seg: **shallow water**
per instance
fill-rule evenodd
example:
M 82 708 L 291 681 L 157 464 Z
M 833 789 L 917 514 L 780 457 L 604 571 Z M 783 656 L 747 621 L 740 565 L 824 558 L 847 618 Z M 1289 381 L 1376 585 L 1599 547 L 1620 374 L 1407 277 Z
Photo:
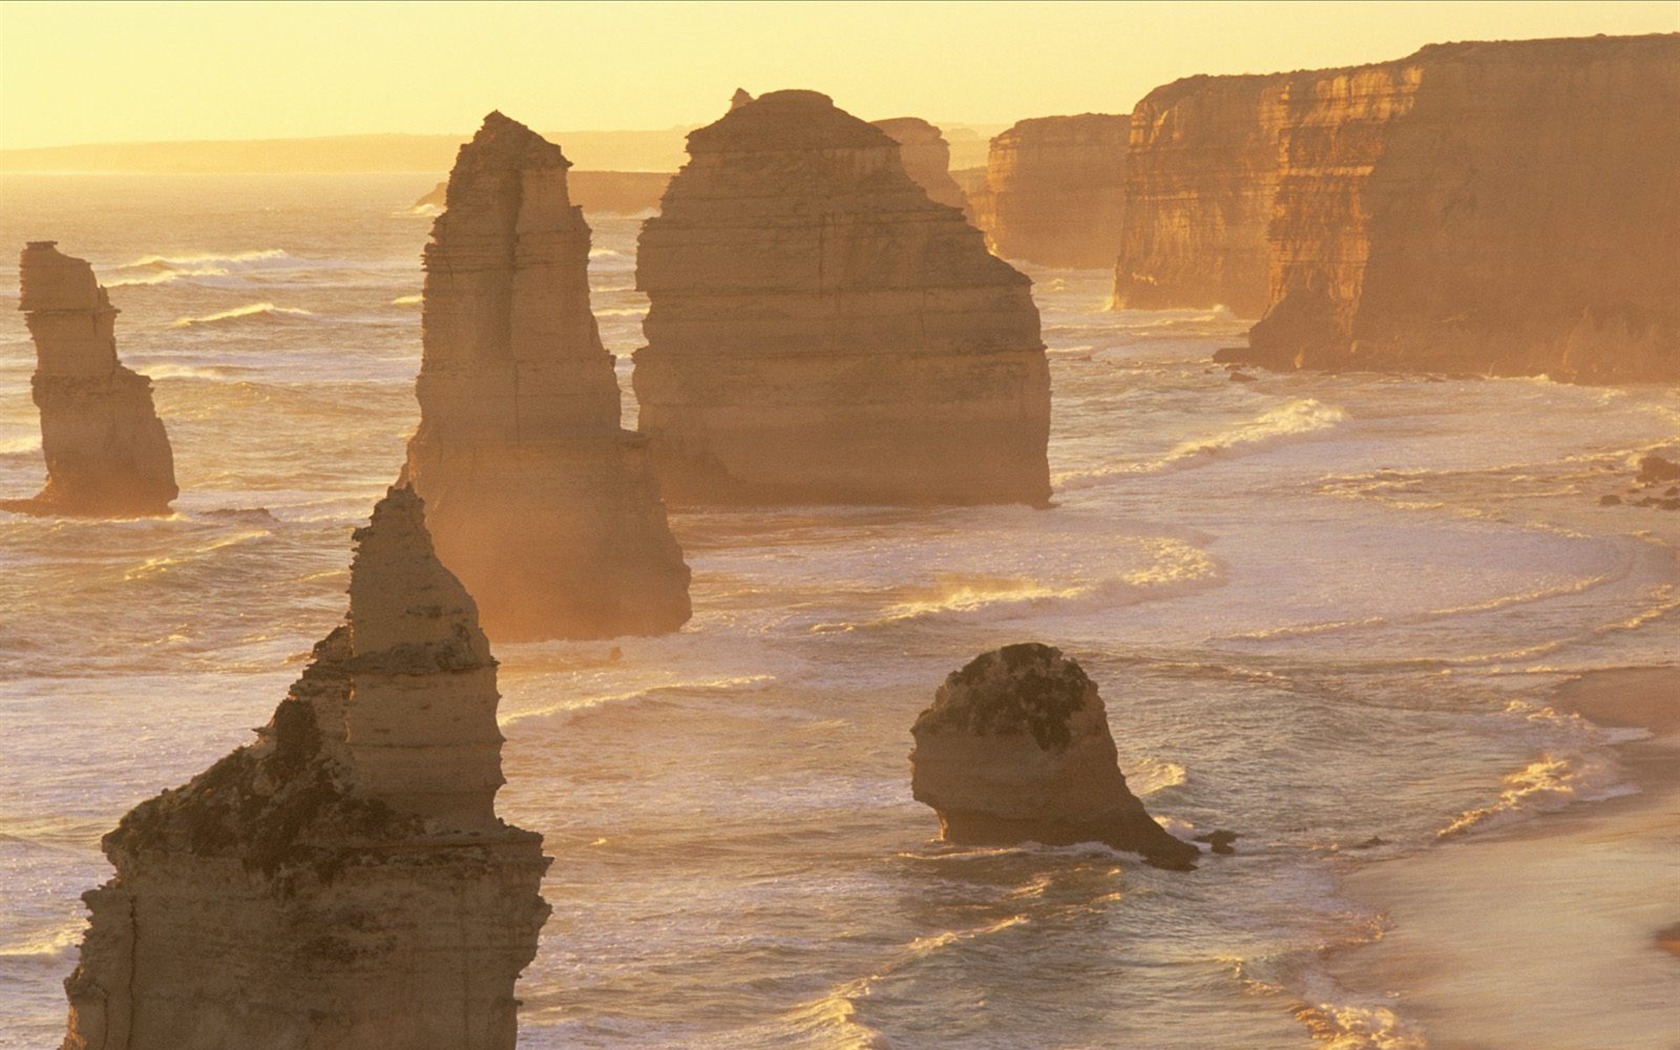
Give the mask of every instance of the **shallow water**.
M 1546 690 L 1569 671 L 1673 660 L 1680 515 L 1595 502 L 1626 487 L 1635 460 L 1680 433 L 1680 393 L 1652 388 L 1608 391 L 1524 380 L 1271 376 L 1240 384 L 1206 361 L 1245 327 L 1221 312 L 1107 313 L 1105 273 L 1034 271 L 1055 386 L 1053 509 L 795 508 L 672 515 L 694 573 L 695 620 L 679 635 L 605 643 L 501 645 L 507 818 L 546 835 L 553 916 L 521 988 L 521 1047 L 1304 1047 L 1317 1038 L 1341 1048 L 1424 1046 L 1402 1009 L 1342 992 L 1319 964 L 1321 948 L 1371 938 L 1383 920 L 1338 894 L 1345 871 L 1626 789 L 1604 732 L 1543 707 Z M 132 804 L 197 772 L 266 720 L 312 644 L 342 616 L 351 530 L 395 475 L 417 412 L 419 252 L 431 220 L 406 209 L 433 181 L 424 177 L 7 177 L 0 181 L 0 245 L 45 238 L 92 262 L 118 308 L 123 360 L 153 378 L 184 492 L 170 520 L 110 523 L 0 517 L 0 1048 L 54 1045 L 84 915 L 76 895 L 109 876 L 97 839 Z M 1153 810 L 1182 834 L 1224 826 L 1243 833 L 1236 857 L 1212 857 L 1193 875 L 1156 872 L 1105 848 L 963 850 L 936 842 L 937 820 L 908 795 L 908 727 L 945 674 L 985 648 L 1032 638 L 1064 647 L 1101 683 L 1124 767 Z M 0 327 L 0 496 L 31 495 L 42 479 L 28 336 L 19 318 Z M 626 392 L 644 301 L 633 289 L 635 220 L 596 221 L 595 307 Z M 16 305 L 16 267 L 0 267 L 0 307 Z

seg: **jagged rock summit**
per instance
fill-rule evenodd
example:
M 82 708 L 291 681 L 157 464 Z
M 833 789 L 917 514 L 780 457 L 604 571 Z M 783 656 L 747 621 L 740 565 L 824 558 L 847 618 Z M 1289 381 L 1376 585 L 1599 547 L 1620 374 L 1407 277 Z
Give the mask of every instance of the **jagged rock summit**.
M 348 620 L 315 647 L 313 660 L 259 735 L 186 784 L 136 806 L 102 842 L 117 876 L 84 896 L 92 914 L 75 973 L 65 982 L 71 1009 L 64 1050 L 377 1050 L 513 1050 L 516 1040 L 514 980 L 533 957 L 549 909 L 538 892 L 547 859 L 539 835 L 504 824 L 493 811 L 501 782 L 495 663 L 467 593 L 430 550 L 421 500 L 407 488 L 391 490 L 356 537 Z
M 936 810 L 947 842 L 1000 846 L 1033 840 L 1050 846 L 1099 841 L 1120 850 L 1140 853 L 1154 867 L 1190 869 L 1201 851 L 1164 831 L 1127 787 L 1097 687 L 1075 662 L 1050 646 L 1027 642 L 983 654 L 949 676 L 913 726 L 912 781 L 914 798 Z
M 641 418 L 667 498 L 679 503 L 1046 504 L 1050 493 L 1046 451 L 1050 410 L 1048 369 L 1028 279 L 986 251 L 982 238 L 954 208 L 934 203 L 905 171 L 898 142 L 813 91 L 777 91 L 740 105 L 688 137 L 690 160 L 670 183 L 659 215 L 645 222 L 638 249 L 637 282 L 651 302 L 633 375 Z
M 119 517 L 164 516 L 178 494 L 168 436 L 154 408 L 150 379 L 118 363 L 113 325 L 117 312 L 86 261 L 59 253 L 53 241 L 29 242 L 20 257 L 20 310 L 24 312 L 37 352 L 37 369 L 32 379 L 33 398 L 41 414 L 42 448 L 48 472 L 45 488 L 33 499 L 0 501 L 0 509 L 29 513 Z
M 621 428 L 620 396 L 612 357 L 603 346 L 591 308 L 587 269 L 592 232 L 567 194 L 567 162 L 558 147 L 517 122 L 493 111 L 472 141 L 461 148 L 424 256 L 423 357 L 417 388 L 422 421 L 410 442 L 404 476 L 426 500 L 439 556 L 478 599 L 486 630 L 499 640 L 606 637 L 674 631 L 690 617 L 689 572 L 669 526 L 641 436 Z

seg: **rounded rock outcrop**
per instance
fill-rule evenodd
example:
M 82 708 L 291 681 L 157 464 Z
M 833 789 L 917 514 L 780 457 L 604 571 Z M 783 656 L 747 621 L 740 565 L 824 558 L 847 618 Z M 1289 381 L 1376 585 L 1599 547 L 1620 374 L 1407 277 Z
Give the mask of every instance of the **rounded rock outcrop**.
M 937 811 L 945 841 L 976 845 L 1004 845 L 1032 841 L 1050 845 L 1097 842 L 1140 854 L 1153 866 L 1182 870 L 1192 868 L 1201 850 L 1165 832 L 1127 787 L 1097 687 L 1073 659 L 1046 645 L 1026 642 L 983 654 L 949 676 L 913 726 L 912 781 L 914 798 Z

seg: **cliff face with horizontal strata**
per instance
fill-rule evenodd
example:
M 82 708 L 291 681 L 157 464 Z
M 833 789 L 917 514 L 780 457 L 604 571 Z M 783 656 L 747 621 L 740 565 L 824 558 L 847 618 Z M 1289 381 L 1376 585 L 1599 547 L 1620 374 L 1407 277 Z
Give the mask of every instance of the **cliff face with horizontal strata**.
M 1286 367 L 1450 370 L 1603 382 L 1680 379 L 1680 33 L 1666 36 L 1433 45 L 1398 63 L 1313 78 L 1293 91 L 1288 103 L 1272 244 L 1272 308 L 1251 334 L 1252 359 Z
M 422 368 L 416 385 L 422 420 L 409 446 L 406 476 L 426 500 L 439 555 L 478 598 L 488 632 L 499 638 L 586 638 L 674 631 L 689 618 L 688 570 L 671 532 L 641 437 L 620 427 L 620 396 L 611 355 L 604 349 L 590 305 L 587 268 L 591 232 L 567 192 L 567 162 L 557 147 L 500 113 L 492 113 L 472 142 L 462 147 L 425 259 Z
M 1264 76 L 1190 78 L 1152 92 L 1134 111 L 1125 239 L 1116 269 L 1116 305 L 1149 308 L 1226 304 L 1239 316 L 1261 316 L 1247 348 L 1221 357 L 1288 368 L 1472 371 L 1601 382 L 1680 378 L 1680 254 L 1672 249 L 1680 215 L 1680 35 L 1663 36 L 1434 45 L 1395 63 Z
M 31 513 L 121 517 L 167 515 L 178 493 L 168 435 L 154 408 L 150 380 L 118 363 L 113 328 L 117 312 L 86 261 L 61 254 L 52 241 L 30 242 L 22 253 L 20 303 L 37 350 L 37 369 L 32 379 L 33 398 L 41 414 L 42 448 L 49 476 L 44 488 L 34 499 L 0 502 L 0 508 Z
M 1123 115 L 1087 114 L 1023 120 L 992 139 L 988 160 L 985 201 L 980 223 L 994 251 L 1003 257 L 1047 266 L 1077 268 L 1106 268 L 1113 265 L 1122 240 L 1130 117 Z
M 409 489 L 392 489 L 356 537 L 347 622 L 316 646 L 313 661 L 251 745 L 239 748 L 187 783 L 135 807 L 101 843 L 117 875 L 84 896 L 92 915 L 76 971 L 65 983 L 71 1006 L 65 1050 L 352 1050 L 395 1045 L 420 1050 L 512 1050 L 516 1041 L 515 978 L 534 956 L 548 907 L 540 897 L 541 836 L 504 824 L 493 812 L 501 777 L 495 665 L 469 596 L 433 555 L 420 501 Z
M 813 91 L 782 91 L 740 103 L 722 119 L 689 135 L 690 161 L 670 184 L 659 215 L 644 224 L 638 252 L 638 285 L 651 300 L 634 374 L 641 428 L 648 435 L 667 498 L 686 503 L 1045 503 L 1048 499 L 1049 375 L 1028 279 L 986 251 L 981 236 L 951 207 L 935 204 L 904 171 L 897 142 Z
M 1237 317 L 1260 318 L 1269 304 L 1269 246 L 1267 235 L 1278 180 L 1277 133 L 1285 76 L 1197 76 L 1152 91 L 1136 107 L 1131 120 L 1122 235 L 1115 270 L 1114 302 L 1117 308 L 1152 309 L 1228 307 Z

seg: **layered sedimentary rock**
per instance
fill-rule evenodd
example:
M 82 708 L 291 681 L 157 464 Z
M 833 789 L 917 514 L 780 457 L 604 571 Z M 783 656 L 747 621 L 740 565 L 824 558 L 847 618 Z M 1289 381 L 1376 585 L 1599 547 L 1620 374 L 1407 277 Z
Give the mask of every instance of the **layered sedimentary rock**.
M 1117 308 L 1151 309 L 1228 307 L 1237 317 L 1260 318 L 1269 303 L 1269 246 L 1267 235 L 1278 178 L 1278 128 L 1283 76 L 1196 76 L 1151 91 L 1133 110 L 1128 154 L 1123 226 L 1115 272 L 1114 302 Z
M 1127 787 L 1097 687 L 1074 661 L 1052 647 L 1028 642 L 983 654 L 946 678 L 930 707 L 913 724 L 913 796 L 937 811 L 945 840 L 961 844 L 1002 845 L 1031 841 L 1054 845 L 1093 841 L 1140 854 L 1157 867 L 1189 869 L 1201 851 L 1164 831 Z
M 154 409 L 150 380 L 118 363 L 113 325 L 117 312 L 86 261 L 61 254 L 52 241 L 30 242 L 22 253 L 20 304 L 36 346 L 38 366 L 32 380 L 33 398 L 41 413 L 42 447 L 48 472 L 47 484 L 34 499 L 0 502 L 0 508 L 34 513 L 101 516 L 168 515 L 170 503 L 178 494 L 168 436 Z
M 903 117 L 870 122 L 899 144 L 901 161 L 905 172 L 926 191 L 930 200 L 968 212 L 968 199 L 950 173 L 950 148 L 939 128 L 921 118 Z
M 495 663 L 467 592 L 432 554 L 420 499 L 407 489 L 392 489 L 356 537 L 348 620 L 315 647 L 313 660 L 252 745 L 240 747 L 186 784 L 136 806 L 102 842 L 116 877 L 83 896 L 93 914 L 78 966 L 66 983 L 71 1008 L 65 1050 L 375 1050 L 512 1050 L 516 1040 L 514 980 L 533 957 L 548 908 L 540 896 L 541 836 L 504 824 L 493 811 L 501 782 Z
M 1472 371 L 1511 375 L 1540 374 L 1589 383 L 1680 379 L 1680 36 L 1438 45 L 1399 62 L 1318 76 L 1294 87 L 1287 102 L 1271 248 L 1271 309 L 1250 334 L 1251 360 L 1286 367 Z
M 935 204 L 904 171 L 897 142 L 813 91 L 781 91 L 744 103 L 689 137 L 690 161 L 670 184 L 659 215 L 644 224 L 638 255 L 638 285 L 651 300 L 634 374 L 642 431 L 648 436 L 667 498 L 684 502 L 824 502 L 910 504 L 1019 502 L 1038 505 L 1048 501 L 1049 374 L 1028 279 L 986 251 L 981 236 L 951 207 Z
M 1398 62 L 1254 77 L 1196 77 L 1155 91 L 1134 112 L 1125 236 L 1116 271 L 1116 303 L 1136 307 L 1228 305 L 1240 316 L 1260 316 L 1247 349 L 1221 356 L 1283 368 L 1422 370 L 1549 375 L 1588 383 L 1680 378 L 1680 175 L 1680 34 L 1660 36 L 1434 45 Z
M 991 140 L 981 225 L 995 251 L 1002 256 L 1048 266 L 1078 268 L 1112 267 L 1121 242 L 1130 118 L 1123 115 L 1085 114 L 1024 119 Z
M 422 421 L 409 446 L 405 475 L 426 500 L 439 555 L 478 599 L 486 630 L 499 639 L 605 637 L 675 631 L 690 615 L 687 568 L 671 532 L 641 437 L 620 427 L 620 397 L 612 357 L 604 348 L 590 307 L 587 274 L 591 232 L 567 194 L 567 163 L 558 148 L 515 121 L 493 112 L 473 140 L 462 148 L 449 182 L 446 209 L 437 219 L 424 257 L 423 360 L 417 386 Z

